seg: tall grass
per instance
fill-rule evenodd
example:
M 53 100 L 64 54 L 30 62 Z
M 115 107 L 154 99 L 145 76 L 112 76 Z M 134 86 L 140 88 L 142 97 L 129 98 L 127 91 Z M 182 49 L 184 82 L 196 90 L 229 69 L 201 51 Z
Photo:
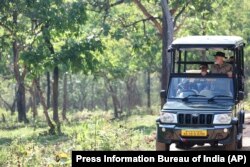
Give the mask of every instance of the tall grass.
M 36 120 L 31 120 L 30 124 L 17 123 L 15 116 L 10 115 L 4 111 L 0 111 L 0 114 L 4 113 L 6 118 L 6 122 L 0 122 L 0 166 L 71 166 L 71 151 L 74 150 L 154 150 L 155 128 L 155 123 L 156 115 L 148 115 L 146 110 L 138 108 L 133 112 L 137 115 L 127 116 L 123 116 L 120 120 L 112 119 L 112 112 L 97 111 L 93 112 L 84 111 L 80 112 L 70 113 L 68 115 L 69 122 L 63 122 L 62 127 L 63 135 L 57 135 L 51 136 L 46 134 L 47 128 L 46 123 L 41 114 Z

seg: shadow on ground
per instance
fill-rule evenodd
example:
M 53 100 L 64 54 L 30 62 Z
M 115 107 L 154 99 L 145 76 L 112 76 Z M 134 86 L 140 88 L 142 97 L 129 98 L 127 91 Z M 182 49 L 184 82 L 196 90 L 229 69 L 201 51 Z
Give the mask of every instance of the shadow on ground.
M 0 138 L 0 146 L 8 145 L 13 141 L 11 140 L 13 139 L 9 138 L 3 137 L 5 138 Z

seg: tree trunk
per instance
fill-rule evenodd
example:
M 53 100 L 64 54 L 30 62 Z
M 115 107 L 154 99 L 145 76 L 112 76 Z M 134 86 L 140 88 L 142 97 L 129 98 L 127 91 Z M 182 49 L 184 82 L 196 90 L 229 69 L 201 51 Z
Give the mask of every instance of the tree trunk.
M 107 89 L 109 92 L 111 96 L 114 109 L 114 118 L 118 118 L 122 112 L 120 103 L 117 96 L 117 91 L 110 82 L 108 78 L 104 77 L 105 81 L 105 86 L 106 84 Z
M 37 114 L 37 91 L 36 87 L 38 86 L 35 85 L 35 81 L 33 79 L 33 83 L 32 86 L 30 90 L 31 98 L 31 108 L 34 120 L 36 118 Z
M 48 72 L 46 73 L 47 81 L 47 104 L 48 110 L 50 108 L 51 104 L 51 97 L 50 99 L 51 95 L 51 91 L 50 76 L 50 72 Z
M 59 68 L 57 67 L 55 67 L 53 73 L 53 119 L 55 122 L 57 126 L 57 131 L 60 135 L 61 131 L 59 118 L 58 111 L 58 90 L 59 92 L 58 88 L 59 74 Z
M 109 84 L 109 89 L 111 94 L 114 110 L 114 117 L 117 118 L 118 118 L 120 113 L 121 113 L 120 108 L 120 104 L 116 94 L 117 93 L 111 84 L 110 86 Z
M 15 75 L 15 77 L 17 81 L 17 87 L 18 85 L 16 96 L 17 103 L 18 119 L 19 122 L 23 122 L 27 123 L 29 122 L 26 116 L 26 108 L 25 95 L 25 91 L 24 80 L 20 75 L 18 61 L 19 54 L 18 56 L 17 42 L 15 41 L 14 40 L 13 44 L 14 62 L 16 63 L 14 63 L 16 67 L 14 67 Z
M 58 109 L 58 86 L 59 74 L 59 70 L 58 66 L 56 66 L 53 71 L 53 85 L 52 89 L 53 93 L 53 119 L 55 122 L 57 127 L 57 131 L 60 135 L 61 134 L 60 121 L 59 122 Z M 52 55 L 55 53 L 53 45 L 50 40 L 50 33 L 48 27 L 49 29 L 49 23 L 47 22 L 43 28 L 42 26 L 42 32 L 44 40 L 49 50 Z
M 34 83 L 37 89 L 40 99 L 43 109 L 43 112 L 44 114 L 49 127 L 50 127 L 49 133 L 53 135 L 54 133 L 55 135 L 55 127 L 50 118 L 48 112 L 48 107 L 46 106 L 45 97 L 44 98 L 43 93 L 40 87 L 40 85 L 38 79 L 34 79 Z
M 87 95 L 84 90 L 87 88 L 82 86 L 80 92 L 80 94 L 79 99 L 77 103 L 81 103 L 78 105 L 74 105 L 78 107 L 73 107 L 79 109 L 81 110 L 79 111 L 83 111 L 85 107 L 86 106 L 84 102 L 87 96 Z
M 137 88 L 136 82 L 137 78 L 133 76 L 130 77 L 125 81 L 126 85 L 127 92 L 128 104 L 128 112 L 129 116 L 131 113 L 131 109 L 135 107 L 136 105 L 140 105 L 141 103 L 141 101 L 138 89 Z
M 13 58 L 14 70 L 15 80 L 16 78 L 18 88 L 16 96 L 17 101 L 18 119 L 19 122 L 23 122 L 27 123 L 29 122 L 26 116 L 25 96 L 25 87 L 24 83 L 25 73 L 25 69 L 22 74 L 20 74 L 19 63 L 19 52 L 16 34 L 14 34 L 14 39 L 12 45 L 13 43 Z M 18 14 L 15 10 L 13 13 L 13 22 L 14 26 L 17 26 L 17 22 Z
M 91 105 L 90 110 L 92 111 L 94 108 L 94 82 L 92 82 L 91 87 Z
M 38 113 L 37 112 L 36 100 L 36 96 L 35 95 L 32 99 L 32 110 L 33 118 L 35 119 L 36 118 Z
M 206 33 L 206 26 L 205 22 L 206 22 L 204 13 L 202 13 L 202 18 L 201 25 L 202 35 L 204 35 L 205 37 Z M 201 51 L 202 56 L 201 57 L 201 61 L 207 61 L 206 55 L 206 51 L 204 50 Z
M 147 89 L 146 87 L 147 95 L 147 105 L 148 109 L 151 109 L 151 81 L 150 74 L 150 70 L 148 70 L 147 73 Z
M 16 101 L 17 87 L 15 84 L 14 90 L 15 94 L 14 95 L 14 100 L 11 107 L 11 115 L 14 115 L 15 112 L 17 107 Z
M 132 86 L 129 80 L 129 78 L 127 82 L 126 80 L 127 97 L 127 103 L 128 115 L 131 115 L 132 101 L 132 93 L 131 95 L 132 91 L 131 89 L 133 88 L 131 88 Z
M 68 104 L 68 100 L 67 89 L 68 91 L 67 86 L 67 75 L 65 72 L 63 82 L 63 105 L 62 114 L 62 118 L 63 120 L 67 120 L 66 113 Z
M 5 116 L 2 112 L 2 122 L 5 123 L 6 121 Z
M 103 98 L 102 96 L 102 100 L 104 105 L 104 110 L 107 111 L 108 111 L 108 107 L 109 109 L 108 104 L 108 96 L 106 92 L 105 91 Z
M 161 82 L 161 86 L 162 90 L 167 90 L 171 66 L 171 56 L 169 52 L 168 53 L 168 48 L 171 43 L 173 40 L 173 34 L 174 32 L 173 27 L 173 23 L 170 11 L 169 12 L 168 2 L 165 0 L 161 0 L 163 16 L 162 27 L 163 27 L 162 40 L 162 63 Z M 163 107 L 164 103 L 163 99 L 161 102 L 161 107 Z
M 26 113 L 30 112 L 29 111 L 32 107 L 32 97 L 29 97 L 28 99 L 28 103 L 26 100 Z
M 25 88 L 24 83 L 18 83 L 17 99 L 17 104 L 18 116 L 18 120 L 19 122 L 23 122 L 27 123 L 29 122 L 26 116 L 26 109 L 25 94 Z

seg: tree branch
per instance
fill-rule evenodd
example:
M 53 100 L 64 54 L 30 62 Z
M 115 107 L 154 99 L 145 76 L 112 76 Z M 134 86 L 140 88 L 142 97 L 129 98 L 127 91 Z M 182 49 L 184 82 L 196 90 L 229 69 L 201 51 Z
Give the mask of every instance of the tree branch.
M 179 25 L 174 27 L 174 31 L 175 33 L 179 31 L 179 30 L 184 23 L 187 17 L 186 15 L 183 20 L 182 18 L 182 21 Z
M 125 0 L 118 0 L 115 2 L 111 4 L 110 5 L 109 1 L 102 2 L 94 1 L 93 3 L 93 0 L 89 0 L 87 1 L 90 6 L 92 6 L 93 9 L 89 8 L 87 8 L 87 10 L 100 13 L 100 12 L 109 10 L 110 8 L 121 4 L 125 2 Z
M 12 113 L 13 111 L 15 106 L 14 106 L 16 102 L 16 95 L 15 97 L 12 104 L 9 104 L 0 94 L 0 98 L 6 107 L 8 107 L 9 111 L 10 109 Z
M 112 7 L 123 3 L 125 0 L 120 0 L 118 1 L 114 2 L 116 3 L 110 4 L 110 7 Z
M 188 5 L 191 1 L 192 0 L 188 0 L 184 6 L 183 6 L 179 12 L 175 17 L 174 20 L 173 25 L 175 28 L 177 20 L 185 10 Z
M 122 23 L 123 25 L 123 27 L 128 28 L 126 27 L 134 26 L 139 23 L 142 22 L 148 21 L 152 19 L 153 18 L 144 18 L 146 19 L 141 19 L 134 22 L 126 25 L 127 24 Z M 162 19 L 159 17 L 152 17 L 155 19 Z
M 23 71 L 21 75 L 22 79 L 23 81 L 25 77 L 27 72 L 27 66 L 25 64 L 23 67 Z
M 151 15 L 145 7 L 145 6 L 142 5 L 141 1 L 137 0 L 133 0 L 133 1 L 137 6 L 143 13 L 148 19 L 149 17 L 149 20 L 153 23 L 155 27 L 159 32 L 161 35 L 162 33 L 162 27 L 160 23 Z

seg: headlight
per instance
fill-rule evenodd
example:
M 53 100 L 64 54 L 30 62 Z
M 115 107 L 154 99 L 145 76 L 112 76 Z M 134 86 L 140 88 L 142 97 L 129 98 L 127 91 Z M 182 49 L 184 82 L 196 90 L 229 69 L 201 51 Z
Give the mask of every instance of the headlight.
M 164 123 L 177 123 L 177 115 L 173 113 L 161 112 L 160 119 L 161 122 Z
M 231 121 L 232 117 L 231 113 L 227 113 L 229 114 L 216 114 L 214 117 L 213 124 L 229 124 Z

